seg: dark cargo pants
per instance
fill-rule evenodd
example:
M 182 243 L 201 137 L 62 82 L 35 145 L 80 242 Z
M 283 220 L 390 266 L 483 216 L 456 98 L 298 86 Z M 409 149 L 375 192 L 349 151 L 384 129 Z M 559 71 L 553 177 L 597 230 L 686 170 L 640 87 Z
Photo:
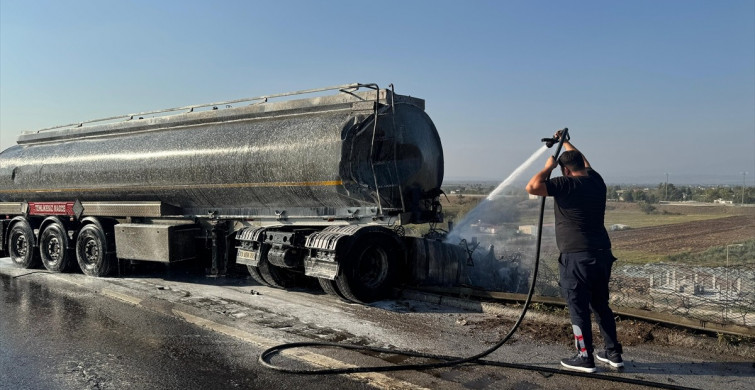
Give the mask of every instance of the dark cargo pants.
M 612 263 L 616 260 L 610 250 L 594 250 L 585 252 L 563 253 L 559 256 L 560 286 L 569 310 L 575 338 L 575 343 L 580 354 L 584 356 L 592 356 L 593 350 L 593 337 L 591 325 L 590 312 L 594 313 L 605 345 L 605 350 L 623 353 L 622 348 L 617 339 L 615 319 L 613 313 L 608 304 L 609 294 L 608 286 L 611 274 Z

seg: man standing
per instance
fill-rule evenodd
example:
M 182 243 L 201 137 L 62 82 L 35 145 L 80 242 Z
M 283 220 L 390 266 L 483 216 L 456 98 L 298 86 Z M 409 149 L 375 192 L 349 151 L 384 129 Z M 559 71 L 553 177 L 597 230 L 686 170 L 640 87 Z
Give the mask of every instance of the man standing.
M 563 145 L 565 152 L 556 160 L 551 156 L 543 169 L 532 177 L 526 187 L 528 193 L 540 196 L 554 196 L 556 240 L 560 253 L 559 261 L 560 285 L 569 309 L 575 341 L 578 353 L 574 357 L 561 360 L 561 364 L 568 369 L 589 372 L 596 372 L 593 354 L 593 340 L 590 315 L 592 309 L 604 340 L 605 349 L 596 355 L 597 359 L 616 368 L 623 367 L 622 347 L 617 338 L 614 316 L 608 304 L 609 292 L 608 287 L 612 264 L 616 260 L 611 251 L 611 243 L 604 225 L 606 201 L 606 186 L 601 176 L 593 170 L 585 157 L 570 142 L 565 141 Z M 552 171 L 557 165 L 561 166 L 562 176 L 549 180 Z M 555 134 L 555 139 L 560 139 L 560 131 Z

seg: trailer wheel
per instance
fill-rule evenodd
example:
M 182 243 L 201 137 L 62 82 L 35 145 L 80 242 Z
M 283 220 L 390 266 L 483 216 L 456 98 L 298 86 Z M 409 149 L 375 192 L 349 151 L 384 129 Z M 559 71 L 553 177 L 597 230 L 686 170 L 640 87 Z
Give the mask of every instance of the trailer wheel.
M 397 250 L 396 246 L 389 237 L 380 235 L 368 235 L 355 242 L 339 268 L 339 273 L 336 280 L 339 291 L 349 300 L 360 303 L 369 303 L 387 297 L 395 281 Z
M 70 270 L 73 264 L 73 257 L 70 249 L 67 235 L 64 227 L 57 223 L 53 223 L 44 228 L 40 238 L 39 247 L 40 257 L 43 264 L 46 269 L 53 272 L 64 272 Z
M 352 302 L 343 295 L 338 289 L 337 282 L 333 280 L 321 278 L 317 278 L 320 285 L 324 292 L 329 295 L 337 297 L 343 301 L 351 303 Z
M 39 265 L 40 260 L 38 252 L 34 250 L 34 234 L 32 228 L 25 219 L 14 224 L 9 233 L 8 238 L 8 254 L 15 265 L 21 268 L 33 268 Z
M 259 262 L 257 267 L 262 278 L 270 286 L 280 288 L 289 288 L 298 285 L 301 279 L 298 274 L 288 269 L 279 267 L 269 263 L 266 258 L 262 258 Z
M 108 276 L 113 271 L 115 263 L 115 259 L 109 252 L 109 245 L 104 231 L 98 226 L 94 224 L 90 224 L 83 227 L 79 233 L 76 244 L 76 257 L 81 269 L 84 274 L 97 277 Z
M 247 268 L 252 278 L 256 281 L 262 285 L 272 287 L 272 285 L 265 280 L 260 273 L 259 268 L 255 266 L 249 265 L 247 265 Z
M 263 244 L 260 249 L 260 258 L 256 267 L 248 266 L 251 277 L 264 285 L 279 288 L 286 288 L 293 287 L 299 284 L 301 278 L 299 274 L 288 269 L 276 266 L 270 263 L 267 259 L 267 254 L 271 248 L 270 245 Z
M 252 278 L 263 286 L 274 287 L 273 285 L 263 278 L 263 277 L 258 266 L 247 265 L 248 272 Z M 269 246 L 263 245 L 259 248 L 261 256 L 265 262 L 264 258 L 267 254 L 270 248 Z

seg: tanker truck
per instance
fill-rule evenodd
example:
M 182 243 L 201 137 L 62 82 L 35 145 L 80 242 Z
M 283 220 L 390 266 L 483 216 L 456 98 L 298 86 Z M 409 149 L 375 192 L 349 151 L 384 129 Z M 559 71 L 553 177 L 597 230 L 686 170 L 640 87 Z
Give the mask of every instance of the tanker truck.
M 404 236 L 404 225 L 442 222 L 440 199 L 443 174 L 443 153 L 438 131 L 424 109 L 424 100 L 370 84 L 347 85 L 118 116 L 21 133 L 15 145 L 0 153 L 0 253 L 22 268 L 43 267 L 55 273 L 80 269 L 86 275 L 100 277 L 112 275 L 121 261 L 175 262 L 196 260 L 204 254 L 213 275 L 234 264 L 245 266 L 257 283 L 284 288 L 314 277 L 326 292 L 352 302 L 369 302 L 384 297 L 394 285 L 417 273 L 431 274 L 428 258 L 434 253 L 458 253 L 422 238 Z M 441 271 L 453 276 L 459 270 L 443 266 Z

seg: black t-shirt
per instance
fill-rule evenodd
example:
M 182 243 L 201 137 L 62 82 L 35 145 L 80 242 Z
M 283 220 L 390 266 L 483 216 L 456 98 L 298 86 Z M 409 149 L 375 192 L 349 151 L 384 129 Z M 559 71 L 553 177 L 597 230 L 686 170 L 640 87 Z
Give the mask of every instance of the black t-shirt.
M 587 168 L 587 175 L 579 177 L 557 177 L 545 182 L 549 197 L 554 196 L 555 226 L 557 246 L 562 253 L 580 252 L 597 249 L 611 249 L 611 243 L 604 225 L 604 221 L 606 202 L 606 186 L 601 176 L 594 170 Z

